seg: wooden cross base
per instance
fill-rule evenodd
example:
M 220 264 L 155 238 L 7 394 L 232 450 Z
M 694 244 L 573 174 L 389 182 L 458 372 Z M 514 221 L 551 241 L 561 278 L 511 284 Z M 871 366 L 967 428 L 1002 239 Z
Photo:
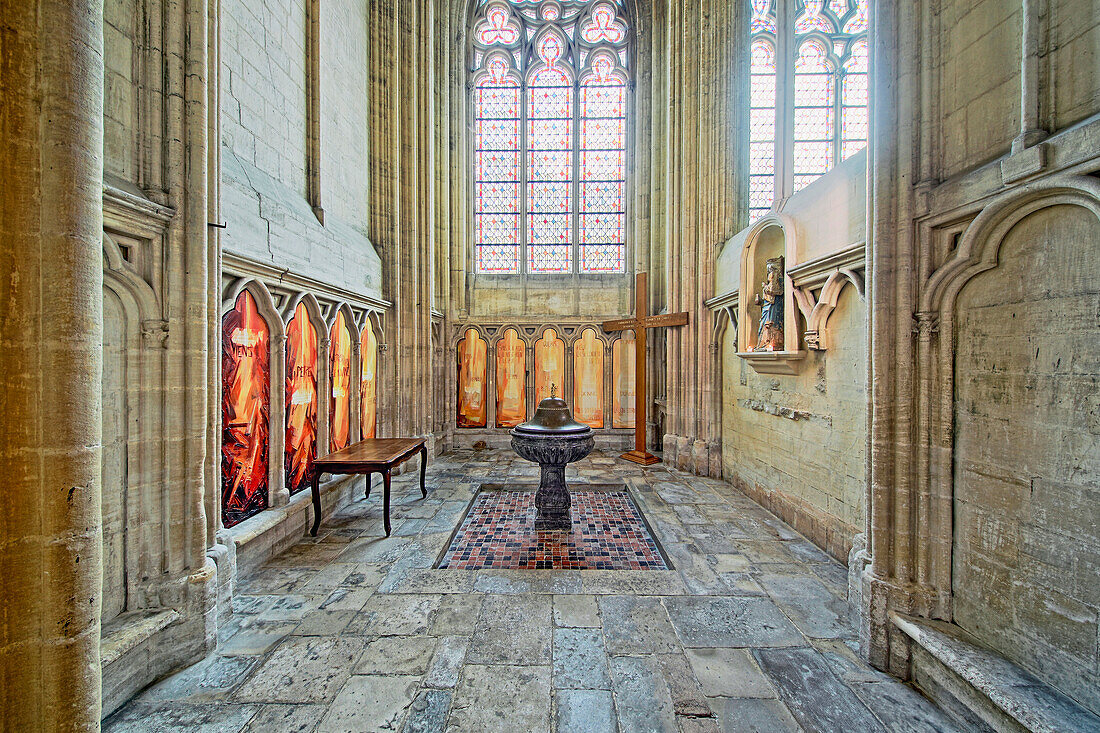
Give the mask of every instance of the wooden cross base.
M 621 455 L 622 459 L 645 466 L 659 463 L 661 459 L 646 451 L 646 398 L 647 390 L 645 366 L 646 362 L 646 333 L 647 329 L 688 325 L 690 315 L 686 312 L 674 313 L 652 316 L 648 316 L 647 273 L 638 273 L 636 279 L 636 300 L 634 317 L 604 322 L 603 329 L 607 332 L 631 330 L 635 335 L 635 449 Z
M 652 465 L 661 462 L 660 458 L 646 451 L 641 451 L 633 450 L 625 453 L 620 456 L 624 460 L 636 463 L 645 466 Z

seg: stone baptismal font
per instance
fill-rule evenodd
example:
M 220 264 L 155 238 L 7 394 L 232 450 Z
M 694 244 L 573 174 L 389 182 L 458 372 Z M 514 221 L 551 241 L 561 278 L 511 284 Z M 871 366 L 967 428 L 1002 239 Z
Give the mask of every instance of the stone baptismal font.
M 589 455 L 594 447 L 593 430 L 588 426 L 575 421 L 565 401 L 556 396 L 556 387 L 552 385 L 550 397 L 541 401 L 532 420 L 521 424 L 511 431 L 511 447 L 523 459 L 539 463 L 541 467 L 541 481 L 535 496 L 536 513 L 535 530 L 571 530 L 570 506 L 572 501 L 565 480 L 565 469 L 567 464 L 578 461 Z

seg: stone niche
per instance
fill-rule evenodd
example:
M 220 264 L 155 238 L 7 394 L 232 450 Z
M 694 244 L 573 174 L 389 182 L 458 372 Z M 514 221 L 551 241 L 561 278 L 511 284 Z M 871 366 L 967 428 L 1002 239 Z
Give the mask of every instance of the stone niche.
M 1096 202 L 1091 211 L 1082 205 L 1049 205 L 1021 218 L 1005 235 L 998 254 L 999 266 L 972 279 L 961 290 L 956 301 L 954 408 L 955 456 L 950 477 L 954 486 L 952 576 L 954 621 L 978 640 L 1034 673 L 1095 712 L 1100 712 L 1100 654 L 1097 649 L 1100 589 L 1097 573 L 1100 545 L 1100 431 L 1096 346 L 1100 341 L 1097 305 L 1100 300 L 1100 259 L 1095 255 L 1100 236 Z
M 805 351 L 799 350 L 800 340 L 798 311 L 792 283 L 787 271 L 788 263 L 794 262 L 793 224 L 780 215 L 764 218 L 750 230 L 741 257 L 740 297 L 738 307 L 738 355 L 760 374 L 796 374 L 806 355 Z M 761 327 L 766 314 L 770 314 L 774 320 Z M 776 326 L 781 321 L 781 334 Z

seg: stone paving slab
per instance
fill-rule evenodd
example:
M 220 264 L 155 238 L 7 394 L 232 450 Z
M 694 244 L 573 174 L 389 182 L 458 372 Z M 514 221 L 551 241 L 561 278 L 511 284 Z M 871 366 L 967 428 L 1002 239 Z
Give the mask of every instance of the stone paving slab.
M 553 660 L 554 688 L 560 689 L 611 690 L 611 682 L 607 659 L 603 644 L 602 633 L 597 629 L 584 629 L 556 628 L 553 633 Z
M 538 472 L 503 451 L 442 455 L 428 466 L 429 498 L 420 500 L 415 473 L 395 477 L 394 537 L 382 537 L 379 492 L 353 503 L 326 521 L 318 538 L 308 538 L 237 584 L 232 617 L 219 628 L 220 647 L 209 658 L 151 687 L 104 723 L 106 732 L 207 733 L 401 730 L 405 733 L 491 731 L 677 731 L 681 733 L 894 730 L 904 733 L 947 733 L 955 730 L 944 714 L 913 689 L 869 667 L 858 657 L 846 612 L 847 571 L 779 520 L 725 483 L 685 475 L 665 466 L 638 467 L 597 451 L 572 474 L 590 483 L 626 482 L 673 563 L 672 571 L 471 571 L 431 569 L 481 483 L 531 482 Z
M 550 660 L 552 631 L 552 598 L 547 595 L 488 595 L 483 602 L 480 614 L 467 655 L 467 662 L 473 664 L 510 664 L 514 665 L 533 664 L 548 664 Z
M 775 685 L 780 697 L 803 728 L 812 733 L 831 733 L 841 730 L 857 733 L 886 733 L 886 729 L 852 691 L 837 678 L 817 651 L 809 648 L 757 649 L 754 654 L 761 667 Z
M 414 676 L 356 675 L 348 679 L 317 728 L 322 731 L 399 731 L 414 700 L 419 679 Z
M 560 689 L 555 691 L 555 721 L 553 729 L 556 733 L 617 733 L 619 730 L 615 712 L 614 698 L 609 690 Z
M 608 652 L 614 654 L 625 654 L 667 653 L 678 651 L 681 646 L 659 597 L 615 596 L 602 596 L 598 600 Z
M 788 646 L 804 643 L 804 639 L 795 626 L 770 599 L 757 597 L 710 597 L 686 596 L 666 598 L 665 603 L 671 621 L 684 645 L 690 647 L 757 647 Z
M 455 733 L 466 733 L 474 731 L 481 733 L 514 733 L 518 731 L 548 731 L 550 726 L 551 700 L 551 671 L 549 666 L 517 666 L 468 664 L 455 691 L 450 714 L 448 731 Z

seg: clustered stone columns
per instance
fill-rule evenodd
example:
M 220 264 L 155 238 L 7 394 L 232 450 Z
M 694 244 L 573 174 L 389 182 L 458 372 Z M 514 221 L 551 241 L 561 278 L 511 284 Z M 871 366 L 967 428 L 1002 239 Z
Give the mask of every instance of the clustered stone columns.
M 664 272 L 664 303 L 652 303 L 655 312 L 689 311 L 692 322 L 684 329 L 670 329 L 665 335 L 665 363 L 652 365 L 665 370 L 667 413 L 663 446 L 668 463 L 701 475 L 721 476 L 721 425 L 720 356 L 712 337 L 714 315 L 703 304 L 713 294 L 715 249 L 741 228 L 739 201 L 746 195 L 737 173 L 737 161 L 744 158 L 743 146 L 734 142 L 743 139 L 745 110 L 737 105 L 747 76 L 741 72 L 747 57 L 746 3 L 731 3 L 714 0 L 655 3 L 645 24 L 655 35 L 643 41 L 640 60 L 644 54 L 654 66 L 652 76 L 638 82 L 652 98 L 652 110 L 667 110 L 667 117 L 653 123 L 653 140 L 667 139 L 663 157 L 648 162 L 654 172 L 665 170 L 667 175 L 637 176 L 652 209 L 638 237 L 649 235 L 649 269 Z M 638 161 L 644 156 L 639 146 Z
M 384 295 L 396 305 L 385 336 L 393 358 L 386 358 L 385 398 L 390 407 L 379 436 L 426 436 L 431 434 L 433 395 L 432 341 L 433 253 L 436 233 L 435 220 L 435 91 L 434 46 L 437 3 L 401 0 L 393 3 L 371 4 L 369 65 L 371 105 L 370 133 L 372 166 L 371 183 L 371 239 L 383 259 Z
M 7 484 L 1 493 L 0 586 L 4 610 L 0 638 L 0 667 L 5 670 L 0 700 L 4 729 L 24 731 L 98 731 L 100 716 L 100 623 L 101 590 L 100 483 L 101 429 L 103 97 L 102 5 L 94 0 L 4 0 L 0 6 L 0 33 L 4 37 L 1 168 L 7 173 L 0 195 L 0 297 L 4 310 L 0 323 L 0 412 L 5 430 L 0 449 Z

